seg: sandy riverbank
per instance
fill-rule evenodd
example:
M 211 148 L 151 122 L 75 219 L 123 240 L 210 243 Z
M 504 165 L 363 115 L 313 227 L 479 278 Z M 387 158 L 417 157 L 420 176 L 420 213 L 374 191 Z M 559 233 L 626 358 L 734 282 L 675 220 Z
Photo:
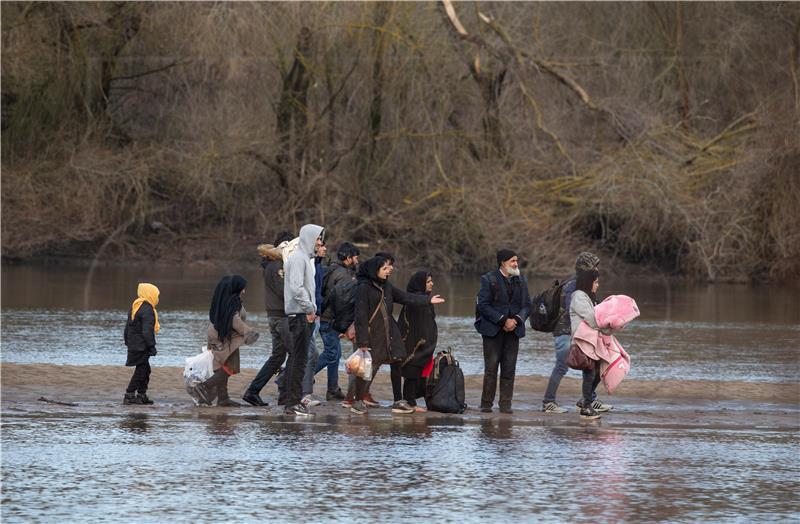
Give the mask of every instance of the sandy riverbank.
M 275 405 L 275 386 L 269 383 L 261 396 L 272 405 L 268 408 L 195 408 L 183 388 L 182 369 L 177 367 L 158 367 L 153 369 L 149 394 L 156 402 L 155 406 L 121 406 L 121 398 L 133 369 L 120 366 L 62 366 L 50 364 L 2 364 L 0 368 L 2 413 L 6 415 L 36 411 L 115 414 L 138 411 L 167 416 L 188 415 L 200 411 L 207 414 L 234 413 L 246 416 L 282 417 L 282 410 Z M 602 395 L 603 399 L 615 405 L 614 411 L 603 418 L 604 424 L 625 425 L 663 425 L 679 427 L 766 427 L 790 430 L 800 430 L 800 384 L 697 381 L 644 381 L 630 380 L 623 383 L 615 396 Z M 574 422 L 578 417 L 573 409 L 563 415 L 546 415 L 539 411 L 547 377 L 525 376 L 516 378 L 514 415 L 482 414 L 473 408 L 462 416 L 466 419 L 491 417 L 510 418 L 520 423 Z M 559 402 L 570 409 L 579 395 L 580 380 L 567 376 L 559 389 Z M 232 398 L 238 398 L 257 371 L 253 369 L 246 369 L 229 381 Z M 373 394 L 387 406 L 391 397 L 391 389 L 387 373 L 381 372 L 373 388 Z M 482 377 L 467 376 L 467 404 L 478 406 Z M 330 402 L 313 409 L 320 415 L 351 416 L 338 403 Z M 325 379 L 323 373 L 317 377 L 316 393 L 324 396 Z M 388 409 L 370 409 L 370 417 L 392 416 Z M 65 406 L 39 401 L 41 397 L 77 405 Z M 411 416 L 431 419 L 448 415 L 432 414 Z

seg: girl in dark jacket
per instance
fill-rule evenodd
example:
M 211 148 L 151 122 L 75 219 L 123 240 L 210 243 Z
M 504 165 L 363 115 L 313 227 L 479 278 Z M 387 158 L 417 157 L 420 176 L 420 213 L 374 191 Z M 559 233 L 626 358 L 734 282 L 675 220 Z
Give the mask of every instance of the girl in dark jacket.
M 195 387 L 204 404 L 209 405 L 217 397 L 217 406 L 228 407 L 238 407 L 242 405 L 230 399 L 228 391 L 228 381 L 230 376 L 240 372 L 240 346 L 254 343 L 260 335 L 245 323 L 246 313 L 240 297 L 245 291 L 247 280 L 240 275 L 224 276 L 215 288 L 209 313 L 209 322 L 207 330 L 207 347 L 213 353 L 214 361 L 213 365 L 214 373 L 210 378 Z
M 395 302 L 408 306 L 423 306 L 443 303 L 444 299 L 437 295 L 432 296 L 408 293 L 394 287 L 388 280 L 393 270 L 393 259 L 384 255 L 377 255 L 361 265 L 358 274 L 358 283 L 355 302 L 355 328 L 356 346 L 360 349 L 369 349 L 372 357 L 372 377 L 369 381 L 356 377 L 355 399 L 351 411 L 358 414 L 366 414 L 366 406 L 362 399 L 381 364 L 405 359 L 406 349 L 398 326 L 392 315 L 393 306 Z M 414 408 L 410 408 L 402 412 L 413 412 Z
M 435 318 L 435 308 L 429 304 L 424 306 L 404 306 L 398 319 L 399 328 L 405 345 L 407 355 L 402 364 L 398 362 L 392 364 L 392 383 L 395 402 L 401 402 L 419 412 L 426 412 L 425 408 L 417 406 L 416 399 L 424 396 L 425 385 L 426 381 L 423 377 L 423 370 L 428 367 L 435 351 L 438 337 L 438 329 Z M 406 289 L 409 293 L 426 296 L 430 296 L 433 288 L 433 280 L 430 271 L 417 271 L 410 279 Z M 403 379 L 401 400 L 401 379 Z
M 135 370 L 124 395 L 123 404 L 127 405 L 138 404 L 154 404 L 146 395 L 151 369 L 149 362 L 149 357 L 157 355 L 155 334 L 160 330 L 156 308 L 159 301 L 160 292 L 156 286 L 148 283 L 139 283 L 137 290 L 138 299 L 134 300 L 128 314 L 124 334 L 124 340 L 127 347 L 127 355 L 126 366 L 135 366 Z

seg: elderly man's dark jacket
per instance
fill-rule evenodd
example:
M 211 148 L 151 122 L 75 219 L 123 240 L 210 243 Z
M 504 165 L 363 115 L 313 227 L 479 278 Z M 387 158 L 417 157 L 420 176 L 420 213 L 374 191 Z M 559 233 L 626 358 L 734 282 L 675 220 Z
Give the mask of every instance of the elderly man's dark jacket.
M 482 276 L 477 301 L 475 327 L 480 334 L 489 337 L 493 337 L 500 333 L 506 320 L 514 317 L 518 323 L 513 333 L 520 338 L 525 337 L 525 323 L 530 313 L 531 303 L 527 283 L 523 275 L 507 278 L 497 269 Z

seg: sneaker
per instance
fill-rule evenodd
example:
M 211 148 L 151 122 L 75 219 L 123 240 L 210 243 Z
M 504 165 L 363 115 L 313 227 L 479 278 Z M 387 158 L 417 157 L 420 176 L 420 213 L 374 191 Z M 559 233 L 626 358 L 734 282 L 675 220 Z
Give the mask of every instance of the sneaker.
M 599 399 L 595 399 L 597 400 L 592 401 L 591 406 L 595 411 L 600 412 L 607 412 L 612 410 L 614 406 L 602 403 Z M 576 402 L 576 406 L 579 410 L 583 408 L 584 404 L 583 399 Z
M 351 403 L 350 410 L 351 412 L 356 414 L 363 415 L 367 414 L 367 407 L 365 401 L 360 401 Z
M 414 406 L 414 409 L 416 413 L 426 413 L 428 410 L 424 407 L 418 406 Z
M 284 409 L 284 414 L 298 416 L 312 416 L 313 414 L 307 408 L 307 407 L 301 404 L 295 404 L 294 406 L 288 407 Z
M 407 401 L 403 400 L 399 400 L 401 401 L 394 402 L 391 408 L 392 413 L 405 414 L 411 414 L 415 412 L 415 409 L 409 405 Z
M 502 413 L 505 414 L 513 414 L 513 409 L 510 407 L 502 407 L 498 410 Z
M 308 394 L 303 397 L 301 401 L 301 404 L 306 407 L 313 407 L 318 406 L 322 403 L 321 402 L 310 394 Z
M 568 410 L 559 406 L 556 402 L 543 402 L 542 412 L 547 413 L 557 414 L 566 413 Z
M 362 399 L 364 403 L 367 407 L 381 407 L 381 404 L 374 399 L 371 394 L 372 393 L 366 393 L 363 397 Z
M 334 391 L 327 391 L 326 394 L 326 399 L 327 401 L 336 400 L 344 400 L 345 396 L 341 389 L 342 388 L 338 388 Z
M 242 407 L 242 404 L 232 400 L 233 399 L 227 398 L 225 399 L 218 399 L 217 404 L 217 406 L 222 407 Z
M 342 407 L 347 409 L 352 407 L 355 401 L 346 399 L 342 402 L 341 403 L 341 407 Z
M 480 410 L 480 412 L 485 413 L 492 413 L 492 407 L 481 407 Z
M 583 419 L 592 420 L 601 418 L 601 415 L 598 414 L 596 410 L 591 407 L 584 407 L 580 409 L 580 417 Z
M 140 397 L 139 397 L 134 393 L 125 393 L 123 400 L 123 405 L 142 405 L 143 403 Z

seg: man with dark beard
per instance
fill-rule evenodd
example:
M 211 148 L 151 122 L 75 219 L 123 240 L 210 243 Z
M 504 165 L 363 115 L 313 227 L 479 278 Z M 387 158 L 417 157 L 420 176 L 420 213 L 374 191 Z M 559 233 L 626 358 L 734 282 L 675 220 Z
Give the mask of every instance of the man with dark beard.
M 476 318 L 475 327 L 482 336 L 485 368 L 481 401 L 481 412 L 491 413 L 497 386 L 497 373 L 500 368 L 499 405 L 501 413 L 514 413 L 511 408 L 519 343 L 519 339 L 525 336 L 525 322 L 530 313 L 531 302 L 526 280 L 520 273 L 517 254 L 508 249 L 502 249 L 497 252 L 498 268 L 482 276 L 476 303 Z

